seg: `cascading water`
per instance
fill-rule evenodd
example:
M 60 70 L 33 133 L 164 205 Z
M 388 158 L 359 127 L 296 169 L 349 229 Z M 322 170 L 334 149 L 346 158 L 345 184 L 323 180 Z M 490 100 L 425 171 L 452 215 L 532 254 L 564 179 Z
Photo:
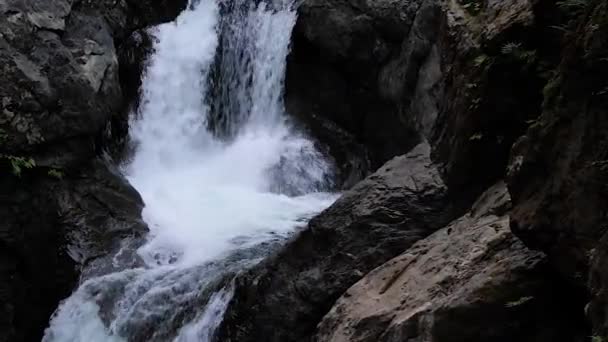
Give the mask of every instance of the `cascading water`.
M 314 214 L 331 204 L 335 196 L 321 192 L 329 186 L 330 168 L 311 142 L 291 129 L 282 104 L 283 81 L 290 37 L 296 16 L 292 3 L 276 2 L 249 3 L 243 0 L 218 4 L 212 0 L 202 0 L 191 5 L 174 22 L 158 26 L 151 32 L 156 38 L 155 49 L 143 80 L 141 105 L 131 124 L 131 137 L 135 147 L 133 159 L 124 168 L 126 176 L 141 194 L 146 205 L 143 215 L 150 228 L 149 238 L 138 251 L 143 261 L 142 267 L 113 273 L 86 280 L 56 311 L 45 334 L 44 341 L 208 341 L 219 323 L 231 295 L 231 280 L 235 273 L 257 262 Z

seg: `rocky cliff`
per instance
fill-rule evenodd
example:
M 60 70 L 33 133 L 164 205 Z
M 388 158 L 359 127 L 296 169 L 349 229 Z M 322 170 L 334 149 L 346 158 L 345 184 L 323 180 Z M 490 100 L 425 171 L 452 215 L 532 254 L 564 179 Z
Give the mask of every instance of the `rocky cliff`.
M 218 341 L 604 341 L 608 340 L 608 269 L 606 208 L 608 204 L 608 4 L 603 0 L 304 0 L 300 5 L 286 77 L 285 104 L 336 161 L 344 194 L 336 203 L 315 218 L 276 253 L 235 279 L 234 295 L 216 337 Z M 121 151 L 127 128 L 126 114 L 136 97 L 149 40 L 144 27 L 174 18 L 186 3 L 161 0 L 136 1 L 0 0 L 0 106 L 0 341 L 38 341 L 54 308 L 83 278 L 139 263 L 138 257 L 126 252 L 116 265 L 103 261 L 116 249 L 134 250 L 147 228 L 141 219 L 142 200 L 107 160 Z
M 347 192 L 336 204 L 313 220 L 305 230 L 275 256 L 241 277 L 218 339 L 230 341 L 515 341 L 602 341 L 606 339 L 605 209 L 606 205 L 606 125 L 608 21 L 606 1 L 490 0 L 310 1 L 302 2 L 288 67 L 286 100 L 289 110 L 305 122 L 313 134 L 328 145 L 341 170 L 345 186 L 387 164 Z M 423 171 L 443 185 L 439 201 L 422 203 L 418 197 L 397 198 L 400 204 L 385 201 L 403 190 L 381 185 L 372 192 L 364 185 L 386 176 L 386 170 L 417 169 L 412 163 L 395 163 L 401 158 L 411 159 L 421 141 L 430 151 L 431 170 Z M 388 253 L 380 245 L 386 237 L 411 236 Z M 426 217 L 417 214 L 420 209 L 438 213 L 422 234 L 415 234 Z M 390 221 L 382 213 L 358 220 L 369 211 L 359 205 L 367 202 L 365 208 L 391 209 Z M 392 170 L 397 178 L 418 176 Z M 360 259 L 373 249 L 372 259 Z
M 137 89 L 123 92 L 120 74 L 129 73 L 129 63 L 118 64 L 128 45 L 124 44 L 135 30 L 174 18 L 186 2 L 155 0 L 145 2 L 133 1 L 10 0 L 0 2 L 0 102 L 0 171 L 0 341 L 38 341 L 51 314 L 60 300 L 69 294 L 84 271 L 83 277 L 108 271 L 102 262 L 95 262 L 125 244 L 137 244 L 137 238 L 148 230 L 140 216 L 143 204 L 138 194 L 104 159 L 103 152 L 110 149 L 109 141 L 119 141 L 125 133 L 126 109 Z M 125 256 L 124 266 L 137 262 L 136 258 Z

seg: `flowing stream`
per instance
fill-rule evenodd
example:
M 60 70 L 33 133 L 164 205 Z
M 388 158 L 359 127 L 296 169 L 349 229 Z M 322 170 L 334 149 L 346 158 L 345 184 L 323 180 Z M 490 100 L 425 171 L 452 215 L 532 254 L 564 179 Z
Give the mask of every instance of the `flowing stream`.
M 293 129 L 284 110 L 282 100 L 284 76 L 291 32 L 296 19 L 294 4 L 287 0 L 259 2 L 240 0 L 201 0 L 192 3 L 175 21 L 150 29 L 156 40 L 143 80 L 140 108 L 133 115 L 130 134 L 135 151 L 132 159 L 123 168 L 125 175 L 142 196 L 145 204 L 143 215 L 151 231 L 137 252 L 142 261 L 141 267 L 127 269 L 86 280 L 57 309 L 42 341 L 210 341 L 232 295 L 231 280 L 235 274 L 259 261 L 312 216 L 330 205 L 336 196 L 326 192 L 331 186 L 331 167 L 308 139 Z

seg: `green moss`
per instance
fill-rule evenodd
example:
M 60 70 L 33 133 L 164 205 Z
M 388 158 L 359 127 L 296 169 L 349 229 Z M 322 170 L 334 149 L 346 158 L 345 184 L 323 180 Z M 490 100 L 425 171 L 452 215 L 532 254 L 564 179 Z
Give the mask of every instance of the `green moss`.
M 473 62 L 476 67 L 482 67 L 490 63 L 491 62 L 491 58 L 487 55 L 485 54 L 481 54 L 475 58 Z
M 21 176 L 22 171 L 25 169 L 33 169 L 36 165 L 34 159 L 26 157 L 9 155 L 0 155 L 0 159 L 7 160 L 11 168 L 11 172 L 16 176 Z
M 64 175 L 64 174 L 61 170 L 53 168 L 51 168 L 47 173 L 48 175 L 55 178 L 59 180 L 63 179 Z
M 537 59 L 537 52 L 534 50 L 529 50 L 525 49 L 521 43 L 515 42 L 510 42 L 503 45 L 501 49 L 501 54 L 516 61 L 524 63 L 526 65 L 531 65 L 535 63 Z
M 552 104 L 559 100 L 559 97 L 561 85 L 561 77 L 555 76 L 549 80 L 543 89 L 543 94 L 544 98 L 543 103 L 543 107 L 548 108 Z
M 505 304 L 505 307 L 510 308 L 519 306 L 524 304 L 535 298 L 532 296 L 524 296 L 526 297 L 522 297 L 515 301 L 512 301 Z
M 482 2 L 479 0 L 461 0 L 459 1 L 462 6 L 470 15 L 475 16 L 476 16 L 481 12 L 482 8 Z

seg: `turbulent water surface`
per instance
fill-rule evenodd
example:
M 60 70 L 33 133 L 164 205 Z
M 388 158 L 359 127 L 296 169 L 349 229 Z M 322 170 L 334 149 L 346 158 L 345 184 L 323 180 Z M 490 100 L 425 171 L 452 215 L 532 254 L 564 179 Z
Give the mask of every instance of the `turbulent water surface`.
M 124 168 L 125 175 L 141 194 L 146 205 L 143 215 L 150 228 L 148 239 L 137 252 L 143 261 L 142 267 L 129 269 L 86 280 L 55 311 L 43 341 L 208 341 L 219 324 L 232 292 L 230 279 L 237 272 L 257 262 L 290 233 L 332 202 L 335 196 L 324 192 L 331 187 L 331 169 L 311 142 L 291 128 L 282 104 L 283 81 L 291 31 L 295 22 L 296 14 L 292 3 L 279 1 L 269 2 L 201 0 L 193 3 L 173 23 L 163 24 L 150 31 L 157 39 L 143 79 L 141 104 L 131 123 L 131 139 L 135 149 L 134 157 Z

